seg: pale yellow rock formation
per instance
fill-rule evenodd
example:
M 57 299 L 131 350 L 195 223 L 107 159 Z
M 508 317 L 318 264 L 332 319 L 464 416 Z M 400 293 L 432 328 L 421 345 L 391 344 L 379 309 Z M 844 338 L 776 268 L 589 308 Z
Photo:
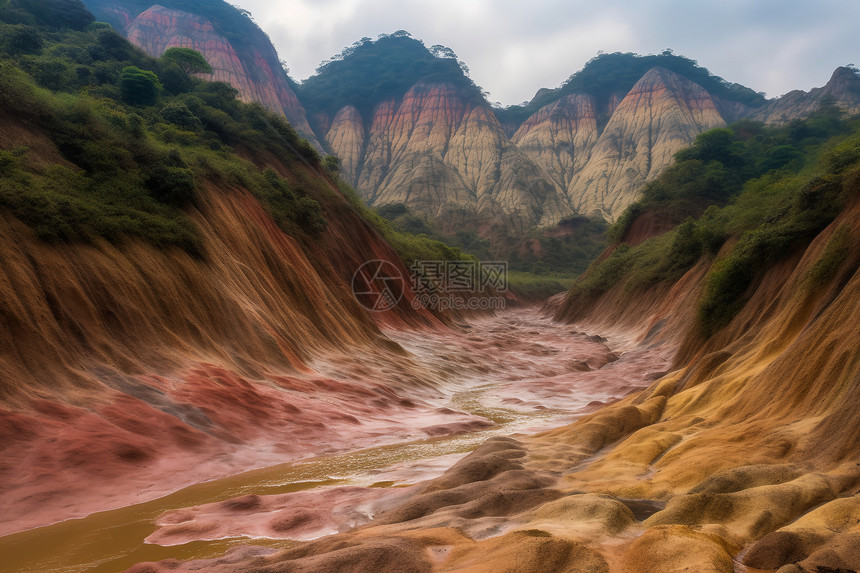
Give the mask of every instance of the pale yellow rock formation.
M 712 99 L 704 89 L 674 73 L 661 68 L 653 68 L 641 78 L 617 107 L 595 145 L 588 164 L 573 178 L 567 190 L 573 208 L 580 213 L 596 213 L 613 222 L 636 197 L 644 184 L 658 175 L 671 163 L 676 152 L 690 145 L 700 133 L 725 124 Z
M 597 115 L 592 97 L 588 95 L 572 94 L 542 108 L 523 123 L 512 138 L 512 142 L 531 159 L 545 170 L 554 183 L 561 189 L 568 189 L 575 174 L 584 168 L 598 138 Z
M 362 159 L 365 140 L 365 132 L 361 117 L 357 109 L 353 106 L 347 106 L 339 111 L 333 120 L 332 125 L 325 137 L 326 142 L 333 152 L 341 161 L 341 168 L 343 176 L 350 181 L 355 181 Z
M 391 99 L 378 105 L 367 132 L 356 111 L 351 108 L 342 109 L 333 120 L 326 139 L 334 152 L 342 159 L 344 175 L 370 204 L 405 203 L 417 212 L 436 218 L 450 229 L 463 219 L 507 219 L 522 228 L 547 222 L 554 222 L 571 212 L 558 188 L 547 180 L 545 173 L 509 141 L 497 119 L 487 107 L 474 104 L 457 88 L 448 84 L 416 84 L 399 103 Z

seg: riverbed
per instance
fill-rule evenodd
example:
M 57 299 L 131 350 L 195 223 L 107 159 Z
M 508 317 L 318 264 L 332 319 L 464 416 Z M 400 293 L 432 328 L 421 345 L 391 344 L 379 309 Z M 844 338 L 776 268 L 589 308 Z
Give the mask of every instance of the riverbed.
M 430 388 L 422 388 L 416 403 L 427 411 L 465 413 L 480 423 L 424 425 L 421 432 L 401 431 L 377 438 L 365 446 L 287 461 L 188 486 L 160 497 L 0 537 L 0 571 L 68 572 L 76 571 L 117 572 L 140 562 L 170 559 L 188 560 L 214 557 L 244 545 L 281 547 L 296 542 L 274 532 L 234 533 L 222 539 L 190 539 L 183 543 L 162 545 L 146 541 L 158 530 L 157 519 L 167 511 L 189 508 L 249 495 L 270 496 L 294 492 L 353 487 L 398 489 L 437 476 L 485 440 L 493 436 L 527 434 L 564 425 L 651 382 L 668 368 L 670 356 L 664 347 L 639 347 L 632 338 L 616 332 L 609 336 L 554 322 L 534 307 L 505 310 L 494 315 L 470 319 L 446 331 L 386 331 L 386 336 L 401 346 L 422 371 L 436 373 Z M 322 358 L 310 366 L 316 371 L 349 376 L 349 367 L 356 368 L 374 358 L 358 356 L 352 366 Z M 392 384 L 403 388 L 401 371 L 376 369 L 377 383 L 386 384 L 385 376 L 392 376 Z

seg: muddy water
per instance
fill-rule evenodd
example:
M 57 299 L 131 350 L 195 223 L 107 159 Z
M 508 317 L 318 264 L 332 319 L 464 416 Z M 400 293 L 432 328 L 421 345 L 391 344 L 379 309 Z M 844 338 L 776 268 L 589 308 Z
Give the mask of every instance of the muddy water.
M 407 485 L 437 475 L 490 436 L 534 432 L 568 423 L 601 402 L 612 400 L 646 384 L 658 372 L 666 368 L 667 358 L 657 349 L 636 350 L 626 339 L 603 341 L 569 326 L 554 324 L 533 309 L 520 309 L 473 320 L 456 333 L 396 332 L 386 333 L 425 366 L 446 374 L 450 384 L 439 390 L 445 407 L 483 417 L 493 425 L 481 430 L 398 442 L 376 447 L 274 466 L 188 487 L 159 499 L 54 524 L 0 538 L 0 571 L 67 572 L 87 571 L 102 572 L 120 571 L 136 563 L 171 558 L 182 560 L 215 557 L 236 546 L 250 543 L 247 537 L 191 542 L 166 548 L 143 541 L 156 530 L 155 519 L 165 511 L 220 501 L 247 494 L 269 495 L 342 485 L 377 486 Z M 252 544 L 284 547 L 292 541 L 254 538 Z

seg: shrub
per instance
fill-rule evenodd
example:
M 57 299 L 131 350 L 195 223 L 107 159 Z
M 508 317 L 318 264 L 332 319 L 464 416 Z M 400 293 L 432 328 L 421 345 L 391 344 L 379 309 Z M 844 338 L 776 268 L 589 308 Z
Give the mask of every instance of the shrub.
M 190 48 L 176 47 L 170 47 L 162 54 L 161 59 L 169 65 L 175 65 L 186 75 L 198 73 L 212 74 L 213 71 L 210 65 L 201 53 Z
M 21 158 L 26 155 L 29 150 L 26 146 L 20 146 L 10 150 L 0 149 L 0 176 L 10 176 L 14 173 L 16 173 L 21 166 Z
M 159 114 L 163 120 L 186 130 L 193 131 L 202 130 L 203 125 L 200 119 L 195 115 L 191 111 L 185 104 L 178 102 L 171 102 L 163 107 L 160 111 Z
M 629 268 L 631 260 L 631 248 L 626 244 L 620 244 L 608 258 L 588 272 L 575 283 L 573 288 L 580 294 L 591 296 L 605 292 L 618 282 Z
M 661 280 L 665 279 L 676 280 L 681 276 L 699 260 L 703 251 L 703 242 L 696 222 L 689 218 L 686 222 L 676 228 L 673 242 L 667 259 L 661 267 L 662 275 Z
M 331 174 L 337 175 L 340 170 L 341 162 L 339 158 L 335 155 L 328 155 L 323 158 L 322 165 L 325 170 Z
M 40 86 L 51 90 L 58 91 L 65 90 L 74 85 L 69 67 L 66 63 L 60 60 L 48 59 L 40 59 L 29 63 L 27 70 Z
M 15 0 L 18 4 L 33 14 L 41 24 L 56 28 L 68 28 L 76 30 L 83 30 L 94 21 L 94 17 L 79 0 Z
M 122 71 L 120 78 L 120 87 L 123 101 L 132 105 L 151 105 L 155 103 L 162 88 L 157 76 L 152 72 L 141 69 L 135 66 L 126 66 Z
M 768 150 L 765 154 L 765 158 L 758 162 L 757 169 L 759 172 L 764 173 L 771 170 L 783 168 L 791 164 L 799 167 L 803 164 L 805 157 L 803 153 L 795 147 L 791 145 L 778 145 Z
M 117 33 L 112 29 L 107 29 L 99 32 L 97 38 L 98 44 L 88 49 L 93 59 L 127 61 L 138 60 L 139 56 L 134 47 L 124 38 Z M 97 58 L 95 54 L 101 56 Z
M 727 258 L 714 264 L 709 275 L 704 295 L 699 304 L 698 313 L 699 320 L 704 332 L 708 336 L 729 323 L 736 314 L 743 306 L 742 297 L 749 287 L 757 269 L 756 261 L 754 257 L 747 255 Z
M 155 199 L 165 204 L 173 206 L 180 206 L 193 200 L 195 187 L 193 172 L 187 168 L 162 165 L 155 165 L 147 170 L 144 175 L 144 183 Z
M 296 221 L 303 230 L 312 235 L 319 235 L 325 229 L 327 222 L 322 212 L 320 204 L 315 200 L 308 196 L 304 196 L 297 201 L 296 208 Z
M 822 157 L 822 162 L 830 173 L 839 174 L 849 166 L 857 163 L 860 158 L 860 137 L 853 137 L 832 147 L 825 152 Z
M 165 90 L 172 95 L 177 95 L 192 91 L 194 84 L 191 78 L 176 65 L 171 65 L 163 68 L 159 73 L 159 78 Z

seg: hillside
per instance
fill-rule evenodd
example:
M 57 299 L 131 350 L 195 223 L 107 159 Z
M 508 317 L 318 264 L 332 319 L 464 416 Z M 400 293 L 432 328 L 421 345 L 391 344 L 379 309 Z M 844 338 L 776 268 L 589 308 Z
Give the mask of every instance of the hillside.
M 575 213 L 613 222 L 638 196 L 640 189 L 671 164 L 674 154 L 692 143 L 698 134 L 744 117 L 779 118 L 782 122 L 805 117 L 830 100 L 848 112 L 858 106 L 857 73 L 843 67 L 825 88 L 769 102 L 752 90 L 716 77 L 689 59 L 668 52 L 655 56 L 616 53 L 599 55 L 556 90 L 541 90 L 529 105 L 491 109 L 457 64 L 451 52 L 435 45 L 436 53 L 404 34 L 355 43 L 300 86 L 299 94 L 314 110 L 315 127 L 329 150 L 342 159 L 343 173 L 370 205 L 402 203 L 434 222 L 445 234 L 464 227 L 498 239 L 502 228 L 522 237 L 530 228 L 551 226 Z M 471 142 L 464 150 L 462 139 Z
M 660 54 L 643 56 L 637 54 L 616 52 L 600 54 L 587 62 L 581 70 L 571 75 L 560 87 L 553 89 L 540 89 L 529 103 L 522 105 L 510 106 L 498 111 L 499 120 L 507 125 L 516 126 L 539 110 L 565 97 L 578 94 L 587 95 L 595 100 L 600 116 L 605 120 L 610 114 L 620 98 L 629 91 L 640 78 L 653 68 L 667 69 L 697 84 L 726 106 L 720 113 L 726 113 L 731 107 L 758 108 L 766 104 L 765 98 L 747 87 L 729 82 L 712 74 L 693 60 L 667 50 Z
M 357 109 L 364 122 L 371 123 L 375 109 L 381 102 L 391 100 L 400 101 L 412 87 L 421 82 L 450 84 L 458 88 L 463 98 L 481 104 L 484 100 L 479 88 L 469 79 L 453 51 L 443 46 L 437 46 L 427 49 L 422 42 L 413 38 L 405 30 L 382 36 L 375 41 L 363 38 L 322 64 L 313 75 L 298 86 L 299 93 L 315 123 L 318 132 L 328 132 L 333 117 L 342 109 L 351 106 Z

